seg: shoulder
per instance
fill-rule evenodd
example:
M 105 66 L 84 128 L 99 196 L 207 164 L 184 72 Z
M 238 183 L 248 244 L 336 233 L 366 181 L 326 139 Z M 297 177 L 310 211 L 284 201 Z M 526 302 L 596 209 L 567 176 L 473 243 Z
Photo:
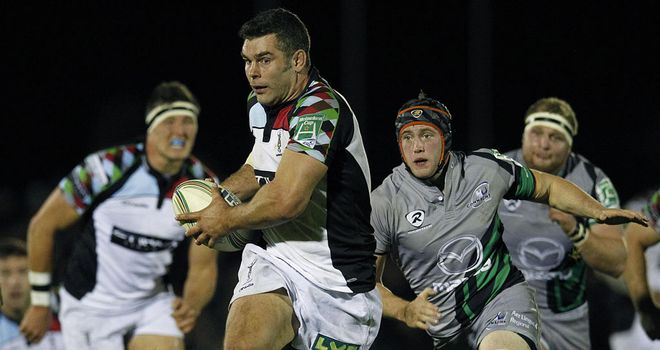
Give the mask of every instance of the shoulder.
M 96 158 L 103 162 L 110 163 L 122 168 L 129 166 L 139 159 L 140 155 L 144 152 L 144 144 L 140 143 L 136 143 L 132 144 L 127 144 L 114 146 L 102 149 L 88 155 L 85 160 L 88 162 L 92 161 Z
M 567 162 L 568 172 L 581 171 L 579 170 L 585 171 L 595 177 L 605 177 L 607 176 L 601 168 L 597 166 L 584 156 L 580 154 L 572 152 L 568 157 Z
M 339 110 L 339 95 L 325 82 L 321 80 L 310 82 L 310 85 L 305 93 L 299 99 L 295 107 L 299 115 L 306 114 L 323 113 Z
M 520 165 L 519 163 L 508 155 L 500 153 L 497 149 L 482 148 L 473 151 L 466 154 L 465 159 L 466 164 L 471 165 L 475 165 L 488 167 L 492 167 L 493 165 L 497 165 L 508 169 L 514 164 Z

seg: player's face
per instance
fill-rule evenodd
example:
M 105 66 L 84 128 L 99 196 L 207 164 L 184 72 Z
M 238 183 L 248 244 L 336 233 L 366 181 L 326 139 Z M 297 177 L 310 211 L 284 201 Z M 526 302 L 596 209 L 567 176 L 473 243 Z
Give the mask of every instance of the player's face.
M 196 137 L 198 127 L 196 121 L 193 117 L 184 115 L 177 115 L 168 117 L 153 128 L 151 132 L 147 134 L 148 147 L 152 147 L 155 150 L 158 157 L 162 157 L 165 161 L 179 161 L 184 160 L 190 156 Z
M 564 163 L 570 153 L 571 149 L 565 136 L 559 131 L 555 129 L 543 126 L 535 126 L 526 130 L 523 135 L 522 147 L 523 157 L 525 161 L 530 168 L 553 174 L 557 173 Z
M 27 258 L 23 256 L 9 256 L 5 258 L 0 258 L 0 284 L 2 287 L 2 295 L 4 304 L 3 308 L 14 310 L 19 310 L 24 311 L 29 304 L 30 290 L 31 289 L 28 278 L 28 267 Z
M 270 106 L 291 100 L 297 96 L 296 84 L 298 76 L 293 68 L 293 58 L 287 56 L 284 52 L 279 49 L 277 36 L 274 34 L 269 34 L 261 37 L 245 40 L 242 48 L 241 55 L 244 61 L 244 68 L 246 76 L 251 87 L 255 93 L 258 102 L 264 105 Z
M 431 177 L 436 173 L 442 159 L 444 143 L 442 134 L 436 128 L 426 125 L 418 125 L 407 126 L 401 134 L 399 142 L 400 144 L 400 151 L 406 164 L 416 178 L 425 179 Z

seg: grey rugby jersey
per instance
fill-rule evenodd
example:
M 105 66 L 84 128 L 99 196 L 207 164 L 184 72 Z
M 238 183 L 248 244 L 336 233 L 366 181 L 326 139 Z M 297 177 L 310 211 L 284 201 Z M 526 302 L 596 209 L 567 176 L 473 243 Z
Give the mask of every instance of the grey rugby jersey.
M 549 217 L 549 209 L 547 205 L 528 201 L 504 200 L 501 204 L 499 213 L 506 230 L 504 237 L 515 265 L 522 270 L 528 283 L 535 288 L 537 304 L 542 309 L 548 309 L 555 313 L 559 313 L 575 309 L 586 302 L 586 264 L 574 250 L 572 242 L 558 225 L 552 222 Z M 558 175 L 574 183 L 608 208 L 619 208 L 618 195 L 612 183 L 602 170 L 596 167 L 582 156 L 571 153 L 565 165 L 560 171 Z M 523 164 L 522 151 L 517 149 L 506 154 Z
M 377 244 L 376 254 L 390 253 L 416 295 L 429 286 L 439 292 L 430 300 L 439 307 L 442 316 L 440 323 L 428 331 L 433 337 L 450 337 L 477 317 L 491 299 L 508 287 L 523 281 L 523 276 L 512 264 L 501 236 L 503 228 L 497 213 L 498 205 L 502 198 L 528 199 L 534 191 L 535 186 L 534 177 L 528 169 L 494 150 L 481 149 L 466 155 L 459 152 L 450 152 L 444 192 L 413 176 L 403 164 L 397 167 L 372 194 L 372 218 Z

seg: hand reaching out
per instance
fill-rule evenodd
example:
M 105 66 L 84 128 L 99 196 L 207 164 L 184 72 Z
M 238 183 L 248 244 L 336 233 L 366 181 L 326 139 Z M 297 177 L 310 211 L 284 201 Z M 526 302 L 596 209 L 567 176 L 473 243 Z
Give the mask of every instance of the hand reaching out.
M 412 328 L 418 328 L 426 330 L 432 325 L 439 323 L 440 314 L 437 306 L 432 303 L 428 300 L 429 297 L 434 295 L 437 293 L 431 288 L 426 288 L 412 301 L 405 307 L 404 313 L 404 317 L 406 325 Z

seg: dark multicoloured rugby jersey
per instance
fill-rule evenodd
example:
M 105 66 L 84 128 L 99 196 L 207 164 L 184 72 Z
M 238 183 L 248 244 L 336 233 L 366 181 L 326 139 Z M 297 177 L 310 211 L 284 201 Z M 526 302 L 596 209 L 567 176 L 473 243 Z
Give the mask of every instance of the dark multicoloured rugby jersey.
M 575 309 L 586 302 L 586 264 L 575 250 L 572 242 L 558 225 L 552 222 L 549 217 L 549 209 L 547 205 L 528 201 L 506 200 L 501 203 L 499 212 L 506 230 L 504 238 L 516 266 L 521 269 L 530 285 L 536 289 L 536 300 L 540 309 L 549 309 L 555 314 Z M 619 199 L 613 184 L 603 171 L 578 154 L 571 153 L 564 167 L 560 170 L 559 175 L 575 184 L 593 197 L 600 201 L 602 205 L 608 208 L 620 208 Z M 506 154 L 524 164 L 522 152 L 519 148 Z
M 255 139 L 253 149 L 247 161 L 254 169 L 258 182 L 263 185 L 273 180 L 285 149 L 307 155 L 325 164 L 328 168 L 327 173 L 314 190 L 309 205 L 299 217 L 282 225 L 263 230 L 268 252 L 284 260 L 312 282 L 322 288 L 346 292 L 366 292 L 375 288 L 374 251 L 375 243 L 372 229 L 369 223 L 370 208 L 370 173 L 366 155 L 357 120 L 345 99 L 328 85 L 313 68 L 308 86 L 302 95 L 293 101 L 266 108 L 258 103 L 254 94 L 249 94 L 248 105 L 251 129 Z
M 174 218 L 171 199 L 174 188 L 181 182 L 193 178 L 215 178 L 214 174 L 207 170 L 201 162 L 191 157 L 178 176 L 167 178 L 154 171 L 147 163 L 143 143 L 109 148 L 89 155 L 65 177 L 61 181 L 59 185 L 69 203 L 83 218 L 85 224 L 82 234 L 77 237 L 68 262 L 64 278 L 64 285 L 67 291 L 86 305 L 104 310 L 126 310 L 142 299 L 147 298 L 164 289 L 164 281 L 173 258 L 173 252 L 185 238 L 183 229 Z
M 534 178 L 529 169 L 500 154 L 496 150 L 480 149 L 467 155 L 459 152 L 450 152 L 444 192 L 413 176 L 403 164 L 397 167 L 372 194 L 372 221 L 377 242 L 376 254 L 390 253 L 417 295 L 430 286 L 438 293 L 430 299 L 440 310 L 442 316 L 439 324 L 430 328 L 429 334 L 435 337 L 449 337 L 454 335 L 478 316 L 489 301 L 506 288 L 524 281 L 521 272 L 513 266 L 502 238 L 503 228 L 497 213 L 498 204 L 502 198 L 528 199 L 533 193 L 535 188 Z

